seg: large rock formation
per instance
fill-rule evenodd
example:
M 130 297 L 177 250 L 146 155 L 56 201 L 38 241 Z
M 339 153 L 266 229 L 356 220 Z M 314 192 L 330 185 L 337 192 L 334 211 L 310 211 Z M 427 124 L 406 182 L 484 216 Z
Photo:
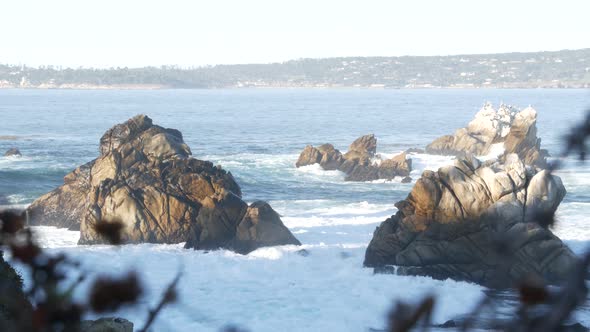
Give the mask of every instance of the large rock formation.
M 196 229 L 186 243 L 186 247 L 192 247 L 196 249 L 208 249 L 215 248 L 218 242 L 224 243 L 224 247 L 229 248 L 239 253 L 247 253 L 254 250 L 259 247 L 268 246 L 273 246 L 285 244 L 301 244 L 284 225 L 281 220 L 279 215 L 274 211 L 268 203 L 261 201 L 257 201 L 248 206 L 244 203 L 235 202 L 234 207 L 230 212 L 235 213 L 235 217 L 229 219 L 218 210 L 219 215 L 215 216 L 224 222 L 209 225 L 198 223 Z M 224 226 L 230 222 L 230 228 L 237 230 L 231 237 L 228 233 L 220 226 Z M 216 220 L 212 218 L 209 220 Z
M 315 164 L 319 164 L 324 170 L 340 170 L 346 174 L 345 181 L 370 181 L 380 179 L 392 179 L 397 176 L 406 177 L 410 174 L 411 168 L 411 159 L 407 159 L 407 154 L 403 153 L 387 160 L 379 160 L 375 161 L 377 141 L 374 135 L 370 134 L 357 138 L 350 146 L 348 151 L 344 155 L 331 144 L 325 144 L 315 147 L 308 145 L 301 153 L 296 163 L 296 167 L 300 167 Z
M 459 129 L 452 135 L 441 136 L 426 147 L 426 152 L 432 154 L 464 156 L 470 154 L 481 156 L 488 155 L 496 143 L 504 146 L 503 158 L 512 153 L 516 153 L 528 165 L 545 168 L 546 164 L 547 151 L 540 148 L 541 139 L 536 136 L 536 123 L 537 113 L 533 108 L 529 107 L 521 111 L 506 105 L 500 105 L 499 109 L 495 110 L 492 105 L 488 103 L 479 111 L 467 127 Z
M 124 241 L 131 243 L 149 242 L 154 243 L 177 243 L 187 241 L 187 246 L 201 249 L 232 248 L 240 239 L 238 227 L 248 213 L 259 208 L 259 203 L 249 207 L 241 198 L 241 190 L 231 174 L 207 161 L 190 158 L 191 152 L 179 131 L 154 125 L 149 117 L 140 115 L 107 131 L 100 141 L 100 156 L 86 165 L 81 166 L 64 178 L 64 185 L 38 199 L 27 209 L 31 225 L 49 225 L 81 230 L 79 244 L 104 243 L 104 239 L 96 230 L 97 223 L 119 221 L 124 224 Z M 247 247 L 251 251 L 259 246 L 285 244 L 300 244 L 279 220 L 262 219 L 256 229 L 258 236 L 251 239 Z
M 549 230 L 535 221 L 540 217 L 552 216 L 566 192 L 560 178 L 543 170 L 537 172 L 533 167 L 527 166 L 514 153 L 506 156 L 504 165 L 499 162 L 483 164 L 473 157 L 456 160 L 455 165 L 440 168 L 437 172 L 425 171 L 406 199 L 395 204 L 399 211 L 377 228 L 366 252 L 365 266 L 380 268 L 389 265 L 397 266 L 397 274 L 424 275 L 443 279 L 448 278 L 471 281 L 489 286 L 508 287 L 526 275 L 536 275 L 552 282 L 562 281 L 577 257 Z

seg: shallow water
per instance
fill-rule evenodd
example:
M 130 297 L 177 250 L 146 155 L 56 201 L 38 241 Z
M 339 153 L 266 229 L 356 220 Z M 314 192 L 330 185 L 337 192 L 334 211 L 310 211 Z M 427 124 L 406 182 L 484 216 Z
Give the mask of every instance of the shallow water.
M 509 103 L 523 108 L 531 104 L 539 113 L 538 129 L 544 147 L 555 155 L 561 147 L 561 137 L 590 104 L 590 94 L 581 90 L 340 90 L 271 89 L 265 90 L 68 91 L 64 90 L 0 90 L 0 136 L 15 135 L 17 140 L 0 140 L 0 152 L 16 145 L 23 154 L 22 158 L 0 158 L 0 205 L 25 206 L 44 193 L 60 185 L 65 174 L 98 155 L 98 141 L 104 131 L 138 113 L 148 114 L 158 125 L 179 129 L 196 158 L 211 160 L 234 174 L 248 203 L 258 199 L 268 200 L 311 255 L 299 256 L 295 247 L 264 248 L 243 257 L 223 250 L 207 253 L 181 249 L 181 245 L 130 245 L 119 248 L 76 246 L 77 233 L 45 227 L 37 228 L 45 247 L 68 253 L 82 262 L 84 269 L 92 273 L 122 273 L 131 267 L 140 270 L 152 292 L 145 298 L 141 309 L 119 312 L 139 325 L 145 318 L 145 306 L 156 301 L 159 293 L 182 266 L 181 303 L 166 310 L 156 325 L 158 331 L 193 329 L 213 332 L 228 323 L 240 324 L 254 331 L 327 330 L 359 331 L 383 327 L 385 314 L 395 299 L 416 300 L 424 294 L 435 293 L 439 299 L 434 317 L 437 324 L 464 314 L 483 296 L 483 288 L 468 283 L 372 274 L 371 270 L 362 268 L 364 251 L 376 226 L 395 211 L 393 203 L 406 197 L 412 186 L 396 180 L 365 183 L 346 183 L 339 171 L 324 171 L 316 165 L 298 169 L 293 165 L 304 145 L 330 142 L 343 151 L 358 136 L 373 132 L 378 137 L 378 152 L 388 157 L 411 147 L 423 147 L 438 136 L 448 134 L 467 124 L 485 101 Z M 590 227 L 584 219 L 590 210 L 590 167 L 570 160 L 559 173 L 569 193 L 558 210 L 556 233 L 577 252 L 585 250 L 590 242 Z M 414 154 L 412 178 L 417 179 L 424 169 L 435 169 L 452 161 L 449 157 Z M 575 318 L 590 326 L 590 313 L 585 309 Z M 81 299 L 88 282 L 76 293 Z

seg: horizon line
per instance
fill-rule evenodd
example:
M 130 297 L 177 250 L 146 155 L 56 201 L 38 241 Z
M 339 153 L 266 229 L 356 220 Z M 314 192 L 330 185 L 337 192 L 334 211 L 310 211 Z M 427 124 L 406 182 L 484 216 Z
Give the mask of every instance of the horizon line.
M 46 64 L 35 66 L 23 64 L 0 63 L 1 66 L 16 67 L 22 67 L 36 69 L 73 70 L 108 70 L 131 69 L 140 69 L 151 68 L 162 69 L 168 67 L 175 69 L 186 70 L 202 69 L 226 66 L 240 66 L 263 65 L 274 65 L 307 60 L 315 60 L 317 61 L 339 59 L 350 59 L 393 58 L 422 58 L 472 56 L 525 54 L 540 53 L 550 53 L 584 51 L 590 51 L 590 47 L 585 48 L 550 50 L 501 52 L 493 53 L 473 53 L 451 54 L 425 55 L 395 55 L 389 56 L 385 55 L 363 56 L 344 56 L 322 57 L 307 57 L 295 58 L 282 61 L 268 62 L 232 63 L 228 63 L 196 65 L 186 66 L 175 64 L 145 65 L 146 66 L 111 66 L 107 67 L 77 66 L 79 67 Z

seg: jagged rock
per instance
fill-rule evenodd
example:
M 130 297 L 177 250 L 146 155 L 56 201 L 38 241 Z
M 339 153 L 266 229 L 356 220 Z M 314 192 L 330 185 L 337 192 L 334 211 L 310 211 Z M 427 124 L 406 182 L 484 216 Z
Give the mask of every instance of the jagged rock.
M 30 225 L 46 225 L 73 230 L 79 230 L 81 221 L 88 209 L 90 198 L 91 187 L 90 178 L 90 171 L 95 161 L 93 161 L 75 169 L 75 170 L 64 177 L 64 185 L 42 196 L 33 202 L 27 210 Z
M 305 249 L 301 249 L 297 251 L 296 250 L 296 254 L 301 256 L 304 257 L 308 257 L 310 254 L 311 253 L 307 250 Z
M 271 207 L 268 203 L 262 201 L 258 201 L 253 203 L 248 207 L 237 228 L 237 233 L 233 245 L 233 249 L 240 253 L 247 253 L 261 246 L 273 246 L 285 244 L 291 244 L 300 245 L 300 243 L 283 224 L 278 214 Z
M 300 167 L 318 163 L 324 170 L 340 170 L 346 174 L 345 181 L 370 181 L 380 179 L 392 179 L 396 176 L 408 176 L 411 170 L 411 159 L 407 159 L 407 155 L 405 152 L 388 160 L 381 161 L 381 163 L 372 162 L 375 157 L 377 141 L 374 135 L 370 134 L 357 138 L 350 146 L 348 152 L 343 155 L 340 151 L 336 149 L 330 144 L 325 144 L 316 148 L 309 145 L 302 151 L 296 163 L 296 167 Z
M 349 176 L 354 172 L 357 167 L 364 167 L 371 166 L 371 160 L 375 157 L 377 140 L 373 134 L 358 137 L 349 147 L 349 151 L 343 155 L 343 162 L 339 169 L 348 175 L 347 178 L 348 181 L 368 181 L 369 178 L 374 179 L 374 176 L 368 175 L 362 176 Z M 376 171 L 369 167 L 364 171 L 367 173 L 375 173 Z M 362 170 L 357 170 L 356 173 L 360 174 Z
M 231 174 L 207 161 L 190 158 L 191 152 L 179 131 L 154 125 L 149 117 L 140 115 L 107 131 L 100 141 L 100 156 L 88 164 L 81 166 L 65 177 L 64 185 L 38 199 L 28 208 L 29 222 L 33 225 L 49 225 L 81 230 L 79 244 L 94 244 L 106 242 L 95 230 L 95 225 L 100 222 L 121 221 L 124 225 L 124 240 L 129 243 L 178 243 L 190 240 L 190 247 L 201 249 L 231 248 L 236 238 L 238 225 L 249 208 L 241 198 L 241 190 Z M 292 235 L 284 225 L 274 242 L 264 237 L 252 239 L 249 248 L 274 244 L 299 244 L 292 241 L 280 242 Z M 272 222 L 282 224 L 280 220 Z
M 408 176 L 404 177 L 401 181 L 401 183 L 411 183 L 412 179 L 411 177 Z
M 383 178 L 390 179 L 396 176 L 400 176 L 405 177 L 409 175 L 411 171 L 412 167 L 412 160 L 407 158 L 407 154 L 404 152 L 390 159 L 382 161 L 379 167 L 379 178 Z
M 410 174 L 412 162 L 411 159 L 406 159 L 407 155 L 404 152 L 390 159 L 382 161 L 380 164 L 358 164 L 349 172 L 345 178 L 348 181 L 371 181 L 379 179 L 385 179 L 390 180 L 397 176 L 401 176 L 405 177 Z
M 345 159 L 358 159 L 362 161 L 369 160 L 375 156 L 376 150 L 377 141 L 374 134 L 369 134 L 358 138 L 349 146 L 349 150 L 345 155 Z
M 526 164 L 542 168 L 546 167 L 546 158 L 548 154 L 545 150 L 540 149 L 541 140 L 536 137 L 536 123 L 537 113 L 533 108 L 529 107 L 521 111 L 506 105 L 501 105 L 496 111 L 491 104 L 487 103 L 476 115 L 467 127 L 459 129 L 452 135 L 446 135 L 437 139 L 426 147 L 426 152 L 432 154 L 463 156 L 470 154 L 481 156 L 490 154 L 493 144 L 503 144 L 504 148 L 502 158 L 509 154 L 516 153 Z
M 424 149 L 416 148 L 410 148 L 405 151 L 408 154 L 413 153 L 417 153 L 421 154 L 425 153 L 425 150 Z
M 17 148 L 10 148 L 12 149 L 7 150 L 4 155 L 6 157 L 10 156 L 21 157 L 22 155 L 19 149 Z
M 101 318 L 97 320 L 91 321 L 82 321 L 80 325 L 80 331 L 83 332 L 133 332 L 133 323 L 125 319 L 121 318 L 110 318 Z
M 566 192 L 560 178 L 545 171 L 537 171 L 523 163 L 516 154 L 507 155 L 504 165 L 499 162 L 489 165 L 480 164 L 475 158 L 457 159 L 454 165 L 442 167 L 437 172 L 425 171 L 406 199 L 395 204 L 399 211 L 377 228 L 366 252 L 364 265 L 371 267 L 397 265 L 397 274 L 424 275 L 442 279 L 448 278 L 471 281 L 488 286 L 509 287 L 523 276 L 531 274 L 544 278 L 550 282 L 559 282 L 567 276 L 569 267 L 576 261 L 576 256 L 549 230 L 533 221 L 538 215 L 553 215 Z
M 508 154 L 515 153 L 528 165 L 533 165 L 542 168 L 547 168 L 547 163 L 546 159 L 548 156 L 548 151 L 540 148 L 541 143 L 541 139 L 537 138 L 536 117 L 536 111 L 530 107 L 518 113 L 517 112 L 509 132 L 504 142 L 505 151 L 504 158 Z
M 323 168 L 327 170 L 334 170 L 339 169 L 343 162 L 344 161 L 342 155 L 339 150 L 335 149 L 332 144 L 324 144 L 316 148 L 310 145 L 306 146 L 296 163 L 296 167 L 300 167 L 314 164 L 318 163 Z

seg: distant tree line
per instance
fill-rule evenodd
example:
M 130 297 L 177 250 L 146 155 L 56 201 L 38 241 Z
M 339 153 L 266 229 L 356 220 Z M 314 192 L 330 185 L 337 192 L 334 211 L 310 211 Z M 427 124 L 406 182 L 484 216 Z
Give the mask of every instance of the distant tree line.
M 476 55 L 379 57 L 349 57 L 318 59 L 300 59 L 279 63 L 205 66 L 196 68 L 183 68 L 175 66 L 97 69 L 93 68 L 65 68 L 49 66 L 33 67 L 10 65 L 0 65 L 0 87 L 17 87 L 74 88 L 81 85 L 96 86 L 129 85 L 151 85 L 172 88 L 278 87 L 309 87 L 313 86 L 348 87 L 426 88 L 435 87 L 502 87 L 513 88 L 560 87 L 583 88 L 590 86 L 590 49 L 547 52 L 513 53 Z

